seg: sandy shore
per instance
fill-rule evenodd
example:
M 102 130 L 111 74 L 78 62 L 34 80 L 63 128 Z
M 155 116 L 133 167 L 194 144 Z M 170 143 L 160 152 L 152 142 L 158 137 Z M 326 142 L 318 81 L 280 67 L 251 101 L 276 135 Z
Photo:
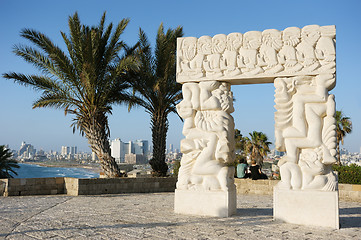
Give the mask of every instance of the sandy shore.
M 77 163 L 63 162 L 53 162 L 50 161 L 46 162 L 18 162 L 24 164 L 36 165 L 46 167 L 52 167 L 71 168 L 82 168 L 90 170 L 94 172 L 99 173 L 101 172 L 101 168 L 100 165 L 94 164 L 89 165 L 85 165 Z

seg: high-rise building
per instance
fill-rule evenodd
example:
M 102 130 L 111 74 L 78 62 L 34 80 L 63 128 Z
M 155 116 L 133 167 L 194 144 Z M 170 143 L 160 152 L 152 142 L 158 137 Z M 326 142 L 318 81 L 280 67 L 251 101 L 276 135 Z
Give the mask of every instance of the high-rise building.
M 18 152 L 18 156 L 22 158 L 28 158 L 30 159 L 34 157 L 36 153 L 36 149 L 30 144 L 25 144 L 27 143 L 23 141 L 20 148 Z
M 147 140 L 136 140 L 133 144 L 133 149 L 132 153 L 136 154 L 140 154 L 147 155 L 149 152 L 149 145 Z
M 73 155 L 77 154 L 77 147 L 75 146 L 73 147 L 71 147 L 70 150 L 70 154 L 75 154 Z
M 121 141 L 120 138 L 116 138 L 118 139 L 112 140 L 110 141 L 111 153 L 112 157 L 114 157 L 117 163 L 124 163 L 126 154 L 147 155 L 149 152 L 149 148 L 148 141 L 146 140 L 138 140 L 134 141 L 134 142 L 130 141 L 126 143 Z
M 119 139 L 121 138 L 117 138 L 117 139 L 110 141 L 111 152 L 111 156 L 115 158 L 115 160 L 117 163 L 121 163 L 124 162 L 124 157 L 126 153 L 126 147 L 124 143 Z
M 67 156 L 70 152 L 70 148 L 66 146 L 62 146 L 61 149 L 61 155 L 63 156 Z
M 62 146 L 61 149 L 61 155 L 63 156 L 67 156 L 71 154 L 73 155 L 77 154 L 77 147 L 75 146 L 70 147 L 66 146 Z
M 137 154 L 131 153 L 130 154 L 126 154 L 125 157 L 125 163 L 132 164 L 143 164 L 147 163 L 145 155 L 141 154 Z

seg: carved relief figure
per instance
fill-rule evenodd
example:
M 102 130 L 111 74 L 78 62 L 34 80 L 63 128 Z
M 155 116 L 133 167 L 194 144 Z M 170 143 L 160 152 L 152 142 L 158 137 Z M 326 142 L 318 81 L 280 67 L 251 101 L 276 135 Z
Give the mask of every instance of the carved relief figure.
M 242 34 L 240 33 L 232 33 L 228 35 L 227 36 L 227 46 L 225 51 L 224 52 L 223 57 L 221 61 L 221 67 L 223 71 L 224 69 L 224 75 L 232 77 L 240 74 L 241 72 L 238 67 L 237 64 L 237 57 L 238 51 L 242 44 Z
M 227 190 L 234 187 L 233 180 L 234 169 L 226 166 L 226 163 L 230 163 L 234 161 L 234 126 L 233 119 L 230 113 L 234 111 L 232 103 L 233 99 L 229 83 L 222 83 L 214 81 L 208 81 L 199 83 L 186 83 L 187 86 L 183 88 L 184 99 L 177 107 L 178 112 L 185 120 L 183 132 L 186 138 L 181 141 L 181 151 L 184 153 L 181 161 L 181 167 L 179 171 L 177 189 L 212 190 Z
M 316 55 L 320 62 L 321 66 L 320 70 L 323 71 L 334 69 L 336 65 L 335 61 L 336 57 L 335 44 L 334 38 L 335 40 L 336 31 L 335 26 L 324 26 L 320 27 L 321 34 L 321 38 L 319 40 L 316 45 Z
M 264 62 L 264 64 L 259 64 L 260 66 L 264 66 L 264 69 L 266 73 L 277 73 L 283 70 L 283 66 L 279 63 L 278 58 L 278 52 L 281 48 L 283 44 L 282 39 L 282 33 L 279 31 L 275 29 L 269 29 L 262 32 L 262 44 L 260 48 L 260 54 L 261 58 Z
M 289 189 L 311 188 L 317 184 L 312 185 L 301 177 L 316 171 L 316 160 L 307 160 L 306 156 L 305 149 L 319 150 L 319 163 L 325 165 L 329 165 L 336 162 L 335 155 L 335 126 L 334 121 L 335 107 L 334 96 L 327 93 L 334 87 L 335 79 L 333 75 L 325 75 L 313 77 L 303 76 L 283 79 L 279 78 L 275 80 L 276 93 L 275 98 L 277 112 L 275 113 L 276 148 L 282 151 L 287 150 L 287 155 L 280 160 L 279 163 L 282 180 L 278 186 Z M 323 179 L 335 179 L 331 172 L 327 172 L 332 176 Z M 302 164 L 299 160 L 300 153 L 303 158 Z M 306 166 L 310 167 L 312 171 L 307 170 Z M 331 182 L 328 188 L 332 187 Z M 322 179 L 318 176 L 317 179 Z M 326 174 L 326 172 L 321 173 Z
M 304 67 L 303 71 L 311 72 L 318 68 L 320 65 L 317 58 L 316 59 L 315 50 L 315 46 L 317 42 L 320 37 L 320 27 L 317 25 L 308 25 L 303 28 L 301 34 L 301 43 L 297 45 L 296 50 L 297 48 L 298 58 L 300 62 L 301 62 Z
M 222 34 L 217 34 L 219 35 L 215 35 L 212 39 L 212 54 L 209 54 L 204 62 L 204 68 L 206 72 L 206 76 L 212 78 L 218 78 L 222 76 L 223 75 L 220 64 L 221 60 L 221 57 L 226 47 L 226 39 L 227 39 L 226 35 Z
M 280 51 L 279 52 L 279 62 L 284 65 L 283 66 L 286 72 L 292 73 L 300 71 L 303 67 L 298 61 L 297 58 L 296 51 L 295 47 L 299 44 L 300 41 L 301 29 L 300 29 L 296 27 L 289 27 L 284 30 L 282 34 L 283 45 Z
M 261 44 L 262 37 L 262 33 L 258 31 L 249 31 L 251 32 L 246 32 L 243 37 L 243 42 L 242 46 L 239 51 L 239 54 L 237 62 L 239 67 L 240 67 L 242 72 L 247 75 L 255 75 L 263 72 L 263 69 L 258 65 L 259 59 L 259 53 L 258 51 Z
M 180 55 L 180 61 L 179 63 L 181 67 L 181 71 L 180 75 L 183 76 L 188 76 L 194 78 L 199 78 L 203 76 L 202 63 L 203 59 L 201 55 L 199 53 L 197 56 L 197 38 L 193 37 L 186 37 L 188 38 L 183 38 L 181 44 L 180 43 L 181 49 L 177 51 Z M 201 61 L 199 61 L 199 57 L 201 57 L 202 59 Z

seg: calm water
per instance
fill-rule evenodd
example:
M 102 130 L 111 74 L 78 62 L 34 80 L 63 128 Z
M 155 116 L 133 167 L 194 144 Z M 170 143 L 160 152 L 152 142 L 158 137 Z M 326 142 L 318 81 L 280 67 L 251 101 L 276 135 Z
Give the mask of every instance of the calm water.
M 19 174 L 14 176 L 16 178 L 35 178 L 58 177 L 63 177 L 86 178 L 95 178 L 99 177 L 99 173 L 94 172 L 90 170 L 82 168 L 75 168 L 53 167 L 47 167 L 35 165 L 19 163 L 20 168 L 14 170 Z

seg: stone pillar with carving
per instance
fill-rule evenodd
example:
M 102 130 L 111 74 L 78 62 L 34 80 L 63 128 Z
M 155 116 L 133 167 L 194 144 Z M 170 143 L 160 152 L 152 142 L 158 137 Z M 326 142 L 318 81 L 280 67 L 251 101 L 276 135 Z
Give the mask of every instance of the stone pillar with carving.
M 177 106 L 178 113 L 184 120 L 183 133 L 185 137 L 181 142 L 181 151 L 183 154 L 178 176 L 177 188 L 175 194 L 175 212 L 180 213 L 213 216 L 227 217 L 235 213 L 236 209 L 236 189 L 234 183 L 234 168 L 232 164 L 234 161 L 234 121 L 231 115 L 233 111 L 233 98 L 229 83 L 217 81 L 205 81 L 198 83 L 184 83 L 182 89 L 183 95 L 183 99 Z
M 336 141 L 335 106 L 334 95 L 328 93 L 335 85 L 335 78 L 333 74 L 322 74 L 315 76 L 301 76 L 285 78 L 276 78 L 274 82 L 275 89 L 275 126 L 276 150 L 285 151 L 286 155 L 279 160 L 278 165 L 280 169 L 281 179 L 274 191 L 274 218 L 300 224 L 310 224 L 319 226 L 339 228 L 338 207 L 338 183 L 336 174 L 332 170 L 332 166 L 336 161 Z

